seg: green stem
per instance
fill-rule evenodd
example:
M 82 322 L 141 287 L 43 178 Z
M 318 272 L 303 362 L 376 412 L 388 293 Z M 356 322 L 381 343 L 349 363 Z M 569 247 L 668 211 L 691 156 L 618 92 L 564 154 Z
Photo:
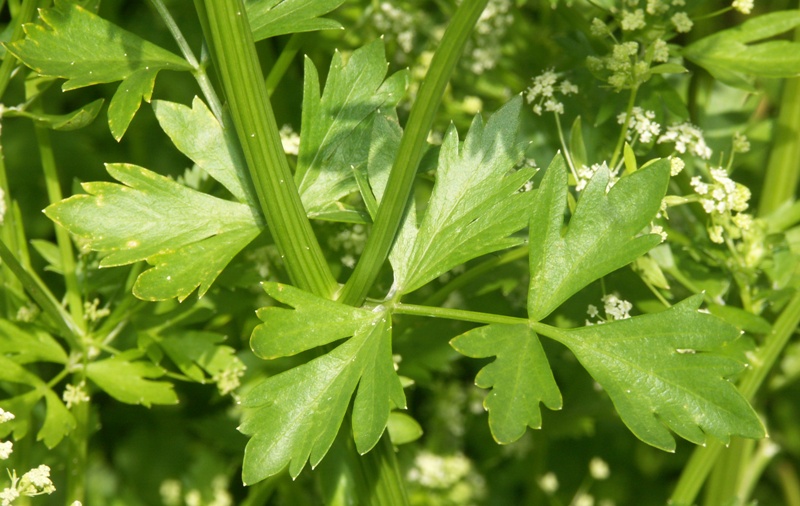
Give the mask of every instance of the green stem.
M 774 128 L 775 138 L 772 150 L 769 158 L 759 204 L 759 215 L 764 216 L 774 211 L 786 202 L 794 199 L 795 192 L 800 174 L 800 143 L 798 139 L 800 135 L 800 78 L 792 78 L 785 81 L 780 101 L 780 111 Z
M 66 295 L 67 305 L 73 322 L 85 331 L 85 321 L 84 317 L 82 293 L 78 282 L 75 258 L 71 239 L 66 229 L 55 222 L 55 233 L 61 259 L 66 287 Z M 34 124 L 35 132 L 38 144 L 48 197 L 51 204 L 60 202 L 63 198 L 49 132 L 43 127 Z
M 398 155 L 391 170 L 384 195 L 364 250 L 339 299 L 348 304 L 358 305 L 364 300 L 375 281 L 394 241 L 412 191 L 413 184 L 426 142 L 447 83 L 468 39 L 488 0 L 464 0 L 455 13 L 446 30 L 439 47 L 434 54 L 429 71 L 420 87 L 400 143 Z
M 615 168 L 622 153 L 623 146 L 626 138 L 631 119 L 632 111 L 635 104 L 636 97 L 638 90 L 638 86 L 634 86 L 631 90 L 630 96 L 627 104 L 625 120 L 615 147 L 611 161 L 609 165 L 610 168 Z
M 302 34 L 296 33 L 292 35 L 276 61 L 270 70 L 265 82 L 268 94 L 271 97 L 275 89 L 282 79 L 300 48 L 302 44 Z
M 212 53 L 230 109 L 237 136 L 241 144 L 262 211 L 293 283 L 297 286 L 322 296 L 331 297 L 339 287 L 332 275 L 305 212 L 281 144 L 279 132 L 266 89 L 254 42 L 242 0 L 203 0 L 207 17 Z
M 0 239 L 0 259 L 9 268 L 32 298 L 50 318 L 61 336 L 65 338 L 74 349 L 82 349 L 82 343 L 79 338 L 82 334 L 80 328 L 73 322 L 71 317 L 56 300 L 43 282 L 32 272 L 28 272 L 20 263 L 4 242 Z
M 466 310 L 447 308 L 400 303 L 396 303 L 392 306 L 394 314 L 401 314 L 442 318 L 488 324 L 506 324 L 510 325 L 521 324 L 534 324 L 526 318 L 507 316 Z M 537 324 L 537 326 L 542 325 L 549 328 L 549 326 L 542 324 Z
M 205 69 L 205 65 L 197 60 L 188 43 L 171 15 L 162 0 L 149 0 L 162 19 L 178 45 L 185 59 L 194 69 L 193 74 L 205 97 L 209 104 L 211 110 L 219 122 L 222 123 L 224 118 L 222 105 L 214 89 L 211 84 Z
M 800 323 L 800 293 L 796 293 L 775 322 L 772 333 L 768 337 L 758 353 L 755 361 L 743 376 L 738 388 L 741 393 L 748 401 L 752 400 L 791 337 Z M 669 503 L 679 506 L 687 506 L 693 503 L 713 466 L 725 446 L 716 441 L 712 441 L 705 447 L 698 447 L 684 467 L 678 483 Z
M 39 2 L 38 0 L 24 0 L 24 1 L 17 15 L 12 21 L 15 25 L 9 42 L 13 42 L 22 38 L 24 34 L 23 25 L 30 22 L 34 19 Z M 17 58 L 7 51 L 3 61 L 0 65 L 0 99 L 4 95 L 10 80 L 13 69 L 17 63 Z
M 82 402 L 73 406 L 71 410 L 76 420 L 76 427 L 69 436 L 70 450 L 69 455 L 70 461 L 68 466 L 67 481 L 66 504 L 71 504 L 75 501 L 85 502 L 86 482 L 86 475 L 88 464 L 89 416 L 90 408 L 90 402 Z
M 800 481 L 792 464 L 788 460 L 780 463 L 777 467 L 777 471 L 784 497 L 784 504 L 787 506 L 800 506 Z

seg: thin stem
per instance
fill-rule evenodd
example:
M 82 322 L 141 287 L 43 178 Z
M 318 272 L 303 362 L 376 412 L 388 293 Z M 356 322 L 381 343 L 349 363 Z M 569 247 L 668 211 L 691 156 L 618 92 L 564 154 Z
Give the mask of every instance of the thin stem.
M 279 132 L 266 89 L 254 42 L 242 0 L 204 0 L 212 52 L 230 108 L 237 136 L 242 147 L 262 211 L 293 283 L 299 287 L 325 297 L 332 297 L 338 286 L 331 273 L 304 209 L 281 144 Z
M 560 115 L 556 112 L 554 112 L 555 120 L 559 138 L 566 161 L 572 174 L 576 181 L 578 181 L 578 174 L 573 162 L 572 157 L 568 148 L 565 141 L 560 120 Z
M 615 147 L 609 167 L 615 167 L 622 153 L 623 146 L 626 138 L 631 119 L 632 112 L 635 102 L 638 89 L 638 86 L 634 86 L 631 90 L 630 96 L 627 104 L 625 120 Z
M 34 19 L 39 2 L 36 0 L 25 0 L 12 22 L 16 24 L 8 42 L 13 42 L 22 38 L 24 34 L 23 25 L 30 22 Z M 0 66 L 0 99 L 4 95 L 10 80 L 13 69 L 17 63 L 17 58 L 12 54 L 7 51 L 2 63 Z
M 291 36 L 277 60 L 273 65 L 266 79 L 265 84 L 270 98 L 288 69 L 293 59 L 298 52 L 302 44 L 302 34 L 296 33 Z
M 85 324 L 82 293 L 78 281 L 76 264 L 72 242 L 68 232 L 59 223 L 54 223 L 56 240 L 59 249 L 66 289 L 66 295 L 67 305 L 73 321 L 83 330 L 85 330 Z M 52 204 L 60 202 L 63 198 L 55 159 L 49 132 L 43 127 L 34 124 L 35 134 L 37 139 L 49 202 Z
M 223 113 L 223 109 L 220 100 L 211 84 L 205 69 L 204 63 L 197 60 L 188 43 L 174 19 L 169 12 L 162 0 L 149 0 L 162 19 L 178 45 L 185 59 L 194 69 L 193 74 L 205 97 L 209 104 L 211 110 L 219 122 L 222 123 L 224 118 Z
M 515 317 L 465 310 L 400 303 L 393 304 L 393 313 L 411 315 L 449 319 L 488 324 L 506 324 L 511 325 L 532 323 L 526 318 Z
M 381 268 L 387 257 L 401 223 L 411 192 L 428 134 L 432 125 L 447 83 L 468 39 L 488 0 L 464 0 L 455 13 L 446 30 L 439 47 L 434 54 L 429 71 L 421 85 L 401 140 L 398 153 L 390 173 L 385 192 L 370 235 L 360 258 L 339 299 L 347 304 L 360 305 L 377 278 Z
M 73 322 L 71 317 L 56 300 L 44 283 L 32 272 L 28 272 L 20 263 L 4 242 L 0 239 L 0 259 L 13 273 L 31 297 L 50 318 L 61 336 L 65 338 L 74 349 L 82 349 L 82 343 L 80 339 L 82 333 L 79 327 Z
M 800 293 L 796 293 L 790 301 L 780 315 L 773 326 L 773 330 L 759 351 L 753 365 L 743 376 L 738 387 L 739 391 L 750 402 L 755 395 L 800 323 Z M 718 441 L 712 441 L 705 447 L 697 447 L 684 469 L 671 499 L 671 504 L 679 506 L 687 506 L 692 504 L 710 471 L 724 447 Z

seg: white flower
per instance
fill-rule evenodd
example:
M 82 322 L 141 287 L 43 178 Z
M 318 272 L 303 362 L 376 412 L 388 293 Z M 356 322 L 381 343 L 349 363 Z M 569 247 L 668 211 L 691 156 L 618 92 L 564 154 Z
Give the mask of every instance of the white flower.
M 7 207 L 6 206 L 6 202 L 5 195 L 4 191 L 0 188 L 0 224 L 4 223 L 3 222 Z
M 607 479 L 610 475 L 610 470 L 608 464 L 602 459 L 598 457 L 595 457 L 591 459 L 589 464 L 590 474 L 595 480 L 603 480 Z
M 600 38 L 606 35 L 609 31 L 607 26 L 605 22 L 600 19 L 596 17 L 592 19 L 590 29 L 590 34 L 596 38 Z
M 669 158 L 670 162 L 670 172 L 673 177 L 678 175 L 685 168 L 685 164 L 681 158 L 673 156 Z
M 632 108 L 631 117 L 628 122 L 628 127 L 627 138 L 629 142 L 633 142 L 635 137 L 643 143 L 648 143 L 661 132 L 661 125 L 654 121 L 655 117 L 655 112 L 648 110 L 644 110 L 638 106 Z M 626 120 L 626 113 L 620 113 L 617 118 L 619 124 L 624 124 Z
M 653 234 L 657 234 L 661 236 L 661 241 L 663 242 L 667 240 L 668 236 L 666 232 L 664 231 L 662 226 L 658 225 L 652 225 L 650 229 L 650 233 Z
M 654 62 L 667 62 L 669 59 L 669 48 L 667 44 L 664 40 L 660 39 L 656 39 L 653 44 L 653 58 L 652 58 Z
M 679 12 L 672 16 L 671 21 L 675 28 L 677 32 L 682 33 L 690 32 L 693 26 L 693 23 L 686 12 Z
M 4 460 L 8 459 L 10 455 L 13 451 L 13 442 L 9 441 L 0 442 L 0 460 Z
M 54 491 L 55 489 L 50 479 L 50 468 L 46 465 L 39 465 L 38 467 L 31 470 L 24 474 L 21 479 L 21 483 L 28 482 L 41 492 L 51 489 L 50 492 Z
M 16 417 L 10 412 L 6 411 L 1 408 L 0 409 L 0 423 L 4 423 L 14 419 Z
M 733 152 L 738 153 L 747 153 L 750 149 L 750 143 L 747 137 L 743 134 L 736 132 L 734 135 L 732 145 Z
M 213 375 L 212 380 L 217 383 L 217 388 L 221 395 L 226 395 L 240 386 L 240 378 L 244 376 L 247 368 L 242 362 L 236 359 L 224 369 Z
M 538 76 L 533 78 L 533 84 L 526 90 L 525 97 L 528 103 L 534 103 L 533 112 L 540 116 L 543 110 L 559 114 L 563 114 L 564 110 L 564 106 L 556 97 L 556 92 L 564 96 L 578 93 L 578 87 L 566 79 L 559 83 L 559 75 L 550 68 Z
M 559 487 L 559 483 L 556 475 L 552 472 L 548 472 L 539 478 L 538 483 L 540 487 L 546 494 L 551 495 L 557 491 Z
M 634 11 L 624 11 L 620 22 L 620 26 L 623 31 L 632 31 L 640 29 L 646 26 L 644 15 L 644 11 L 641 9 L 637 9 Z
M 733 9 L 737 10 L 743 14 L 750 14 L 754 6 L 754 0 L 734 0 L 732 4 Z
M 16 488 L 11 488 L 5 488 L 0 494 L 0 500 L 2 500 L 1 505 L 4 506 L 10 506 L 20 495 Z
M 286 154 L 294 155 L 298 155 L 299 151 L 300 138 L 298 134 L 293 130 L 291 126 L 287 124 L 282 126 L 279 132 L 283 149 Z
M 616 294 L 609 294 L 601 298 L 604 304 L 604 310 L 607 317 L 610 317 L 614 320 L 621 320 L 630 318 L 629 312 L 633 307 L 631 302 L 619 298 Z
M 646 8 L 647 13 L 651 15 L 657 15 L 662 14 L 668 10 L 669 10 L 669 5 L 662 0 L 648 0 Z
M 703 159 L 708 159 L 712 156 L 712 151 L 705 142 L 702 130 L 688 122 L 669 126 L 667 132 L 660 136 L 657 142 L 662 143 L 668 142 L 675 143 L 675 150 L 680 153 L 690 152 Z
M 66 405 L 67 409 L 71 409 L 72 406 L 85 402 L 89 402 L 90 398 L 85 390 L 85 381 L 83 381 L 77 385 L 67 384 L 62 395 L 62 398 Z

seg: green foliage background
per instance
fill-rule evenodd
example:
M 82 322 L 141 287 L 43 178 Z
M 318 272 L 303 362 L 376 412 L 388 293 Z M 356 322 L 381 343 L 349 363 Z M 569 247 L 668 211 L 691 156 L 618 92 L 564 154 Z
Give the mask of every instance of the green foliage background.
M 264 362 L 250 351 L 251 336 L 267 312 L 278 313 L 274 300 L 299 309 L 294 300 L 280 297 L 274 285 L 258 286 L 266 278 L 257 265 L 269 264 L 269 281 L 288 280 L 269 238 L 262 235 L 239 255 L 201 299 L 181 292 L 182 301 L 130 302 L 124 319 L 130 322 L 115 339 L 115 348 L 132 350 L 124 364 L 96 362 L 90 378 L 102 384 L 103 371 L 136 379 L 134 392 L 118 392 L 117 400 L 98 390 L 92 397 L 85 505 L 161 505 L 177 482 L 183 494 L 197 489 L 203 504 L 215 504 L 215 488 L 228 490 L 235 504 L 318 504 L 328 476 L 336 476 L 335 459 L 350 443 L 337 444 L 315 470 L 303 469 L 307 454 L 287 472 L 245 488 L 241 483 L 243 456 L 250 430 L 238 404 L 211 385 L 174 380 L 174 392 L 143 381 L 161 373 L 148 368 L 168 356 L 174 363 L 172 374 L 207 380 L 222 368 L 207 355 L 220 344 L 226 346 L 221 362 L 236 357 L 248 367 L 239 393 L 245 400 L 260 381 L 313 359 L 310 345 L 296 350 L 260 350 L 257 336 L 252 344 L 257 355 L 277 359 Z M 454 458 L 453 480 L 437 487 L 406 480 L 411 504 L 569 504 L 579 490 L 620 504 L 663 504 L 674 488 L 695 446 L 679 438 L 674 453 L 665 453 L 632 436 L 625 410 L 611 403 L 622 390 L 603 384 L 608 396 L 580 364 L 593 350 L 580 344 L 580 332 L 540 341 L 554 375 L 537 381 L 559 385 L 541 398 L 546 407 L 539 415 L 526 413 L 529 429 L 498 424 L 482 407 L 484 388 L 503 383 L 487 365 L 500 353 L 485 346 L 474 322 L 423 318 L 400 312 L 394 317 L 392 353 L 402 356 L 398 374 L 414 385 L 404 390 L 409 413 L 419 424 L 401 416 L 390 420 L 403 435 L 415 442 L 400 446 L 397 455 L 404 478 L 413 472 L 416 456 L 429 453 Z M 437 133 L 465 138 L 478 110 L 496 112 L 547 68 L 566 70 L 582 92 L 571 99 L 560 124 L 571 125 L 580 114 L 586 151 L 595 152 L 615 143 L 617 133 L 607 122 L 626 109 L 627 96 L 602 85 L 584 66 L 585 57 L 599 50 L 580 11 L 588 2 L 516 1 L 513 22 L 499 41 L 493 67 L 477 74 L 466 56 L 455 68 L 433 127 Z M 751 188 L 753 209 L 762 205 L 765 171 L 778 135 L 777 116 L 788 83 L 771 78 L 737 83 L 757 88 L 756 95 L 720 84 L 686 53 L 691 79 L 661 78 L 640 90 L 639 102 L 684 111 L 704 130 L 714 150 L 726 151 L 731 131 L 746 129 L 753 149 L 737 158 L 736 180 Z M 586 306 L 619 286 L 640 314 L 654 311 L 659 302 L 634 271 L 626 267 L 590 283 L 607 272 L 598 266 L 580 287 L 557 300 L 526 304 L 529 258 L 498 256 L 498 267 L 469 279 L 454 295 L 442 291 L 459 261 L 424 267 L 418 279 L 407 279 L 410 292 L 435 279 L 408 297 L 409 304 L 444 305 L 527 320 L 528 314 L 558 328 L 583 324 Z M 103 112 L 83 129 L 50 132 L 64 196 L 83 193 L 79 182 L 112 181 L 103 164 L 133 164 L 182 182 L 199 176 L 163 132 L 162 103 L 191 104 L 198 86 L 187 73 L 163 69 L 152 94 L 154 108 L 143 104 L 118 142 L 113 138 Z M 305 74 L 311 61 L 325 83 L 334 47 L 347 56 L 382 34 L 364 13 L 380 8 L 378 2 L 349 1 L 328 16 L 346 29 L 307 32 L 296 38 L 280 35 L 257 43 L 263 69 L 272 69 L 288 44 L 301 46 L 271 96 L 277 122 L 300 131 Z M 800 504 L 800 428 L 797 424 L 800 368 L 796 343 L 766 382 L 754 405 L 781 451 L 768 465 L 751 496 L 762 504 Z M 30 119 L 3 117 L 2 144 L 12 196 L 18 201 L 28 239 L 52 241 L 56 212 L 41 213 L 50 203 Z M 388 75 L 409 76 L 412 90 L 419 85 L 418 64 L 432 47 L 428 37 L 451 18 L 456 7 L 451 1 L 397 2 L 419 28 L 410 53 L 391 33 L 385 35 Z M 176 53 L 175 42 L 147 2 L 100 2 L 99 16 Z M 70 473 L 72 448 L 63 443 L 51 451 L 33 440 L 43 414 L 35 411 L 15 446 L 14 466 L 49 463 L 57 486 Z M 142 266 L 96 269 L 101 258 L 89 252 L 81 256 L 78 277 L 87 292 L 108 300 L 131 282 Z M 735 334 L 731 323 L 747 331 L 746 342 L 760 342 L 764 325 L 774 321 L 796 285 L 793 280 L 771 295 L 758 315 L 718 314 L 729 322 L 712 331 L 721 340 Z M 521 114 L 521 137 L 532 142 L 519 148 L 545 168 L 561 144 L 551 117 Z M 48 114 L 62 114 L 114 95 L 117 82 L 62 92 L 58 82 L 39 98 Z M 344 282 L 352 271 L 340 261 L 355 250 L 339 238 L 351 225 L 312 222 L 337 281 Z M 727 294 L 738 272 L 714 271 L 680 257 L 678 270 L 711 293 Z M 30 257 L 31 266 L 56 295 L 66 291 L 53 248 L 42 243 Z M 744 16 L 728 12 L 701 22 L 677 40 L 683 46 L 743 22 Z M 203 34 L 190 2 L 165 2 L 193 49 L 199 47 Z M 424 156 L 415 198 L 422 203 L 435 193 L 432 177 L 423 174 L 436 163 L 437 152 Z M 14 79 L 2 99 L 6 105 L 25 101 L 24 82 Z M 588 464 L 597 456 L 609 464 L 610 479 L 591 479 Z M 558 478 L 560 487 L 553 496 L 541 488 L 539 479 L 552 471 Z M 60 487 L 52 496 L 33 499 L 32 504 L 61 504 L 67 492 Z M 142 388 L 150 388 L 151 407 L 128 405 Z M 371 294 L 386 294 L 393 280 L 387 268 Z M 778 0 L 756 8 L 771 11 L 797 8 L 794 2 Z M 196 186 L 227 199 L 227 192 L 207 178 Z M 376 442 L 371 433 L 354 442 L 360 452 Z M 403 100 L 397 110 L 401 125 L 408 119 L 408 100 Z M 538 280 L 546 296 L 558 291 L 555 282 Z M 725 2 L 705 1 L 695 7 L 710 12 Z M 247 234 L 264 224 L 245 216 Z M 678 288 L 674 303 L 693 295 Z M 712 483 L 730 479 L 724 471 L 712 476 Z M 294 384 L 286 384 L 278 394 L 290 397 Z M 630 428 L 642 439 L 652 428 Z M 788 212 L 777 217 L 793 224 L 798 220 Z M 695 237 L 675 235 L 676 241 L 691 244 Z M 352 388 L 337 403 L 345 410 Z M 427 258 L 409 252 L 417 267 Z M 709 51 L 694 45 L 698 61 Z M 688 192 L 688 180 L 670 183 Z M 758 437 L 752 424 L 739 431 Z M 392 402 L 399 407 L 403 395 L 395 391 Z M 336 338 L 360 334 L 355 327 Z M 551 312 L 576 291 L 569 304 Z M 670 450 L 669 435 L 658 445 Z M 248 193 L 247 203 L 256 208 L 255 197 Z M 741 302 L 733 288 L 730 302 Z M 748 350 L 729 350 L 732 358 Z M 40 375 L 53 374 L 45 364 Z M 602 332 L 589 326 L 582 333 Z M 640 230 L 647 222 L 627 226 Z

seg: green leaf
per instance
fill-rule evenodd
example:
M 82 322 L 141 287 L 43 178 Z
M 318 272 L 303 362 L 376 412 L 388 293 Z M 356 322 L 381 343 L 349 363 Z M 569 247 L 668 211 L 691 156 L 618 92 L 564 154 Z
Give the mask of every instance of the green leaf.
M 109 109 L 109 123 L 116 140 L 120 139 L 138 108 L 142 98 L 149 101 L 156 74 L 161 70 L 191 71 L 192 67 L 183 59 L 103 19 L 73 2 L 56 0 L 54 8 L 39 10 L 43 24 L 25 24 L 26 37 L 6 46 L 11 53 L 41 75 L 68 79 L 62 87 L 65 91 L 96 84 L 124 81 L 112 99 Z
M 174 297 L 183 300 L 199 286 L 199 296 L 204 295 L 216 278 L 233 257 L 259 234 L 263 226 L 257 210 L 246 205 L 232 202 L 201 193 L 140 167 L 127 164 L 108 164 L 107 169 L 110 175 L 123 184 L 103 182 L 86 183 L 82 186 L 89 194 L 75 195 L 45 209 L 46 215 L 86 242 L 90 249 L 107 253 L 100 263 L 102 267 L 117 266 L 145 260 L 156 267 L 142 273 L 133 288 L 136 296 L 148 300 L 163 300 Z
M 247 0 L 246 5 L 247 14 L 254 37 L 256 41 L 279 35 L 320 30 L 335 29 L 342 29 L 341 24 L 334 20 L 319 17 L 332 11 L 340 6 L 345 0 Z
M 654 234 L 638 235 L 651 221 L 658 211 L 668 183 L 670 170 L 668 160 L 661 160 L 622 178 L 606 193 L 609 177 L 608 170 L 598 170 L 581 194 L 568 226 L 564 232 L 564 214 L 568 192 L 566 167 L 560 154 L 553 160 L 540 185 L 531 218 L 529 247 L 531 280 L 528 301 L 528 313 L 532 320 L 539 321 L 548 315 L 572 295 L 593 281 L 631 262 L 660 242 L 660 237 Z
M 135 360 L 141 356 L 141 352 L 137 350 L 129 350 L 113 357 L 89 363 L 86 369 L 87 377 L 108 394 L 119 401 L 130 404 L 141 404 L 148 407 L 152 404 L 178 404 L 178 398 L 174 391 L 172 383 L 151 380 L 160 377 L 164 374 L 164 370 L 149 361 Z
M 318 73 L 310 59 L 306 58 L 301 137 L 297 161 L 296 180 L 308 217 L 323 218 L 342 212 L 343 207 L 337 200 L 359 189 L 353 172 L 366 163 L 374 116 L 379 107 L 386 113 L 394 108 L 403 95 L 407 81 L 407 71 L 398 72 L 384 80 L 387 69 L 383 41 L 377 40 L 353 52 L 346 64 L 338 51 L 332 59 L 324 92 L 320 98 Z
M 206 374 L 212 379 L 225 371 L 244 371 L 244 365 L 236 356 L 234 348 L 220 344 L 225 340 L 225 336 L 217 333 L 201 331 L 183 331 L 179 334 L 171 335 L 156 340 L 165 353 L 178 367 L 185 374 L 196 381 L 203 383 L 207 380 Z
M 0 320 L 0 354 L 12 359 L 19 364 L 23 364 L 35 362 L 49 362 L 67 364 L 68 356 L 62 347 L 52 336 L 38 329 L 26 327 L 22 325 L 16 325 L 6 320 Z
M 36 123 L 41 126 L 55 130 L 64 131 L 74 130 L 82 128 L 88 125 L 95 119 L 99 112 L 104 101 L 103 99 L 98 99 L 72 112 L 61 115 L 55 115 L 39 113 L 34 113 L 22 110 L 10 109 L 4 110 L 3 115 L 9 117 L 26 117 L 31 119 Z
M 323 299 L 289 286 L 275 283 L 264 283 L 265 290 L 279 301 L 297 309 L 266 308 L 259 311 L 259 317 L 265 322 L 255 329 L 251 341 L 252 348 L 259 356 L 270 357 L 296 353 L 349 336 L 353 336 L 330 352 L 302 365 L 272 377 L 248 391 L 241 401 L 245 408 L 240 431 L 252 437 L 245 451 L 243 478 L 245 483 L 251 484 L 277 473 L 288 465 L 290 474 L 296 478 L 309 459 L 312 466 L 316 466 L 328 451 L 339 429 L 352 396 L 357 387 L 352 416 L 353 435 L 359 452 L 366 453 L 377 443 L 386 426 L 392 407 L 405 408 L 405 397 L 399 379 L 394 370 L 391 351 L 391 316 L 380 306 L 373 311 L 354 308 Z
M 440 151 L 436 182 L 425 213 L 419 226 L 415 226 L 413 213 L 407 214 L 403 240 L 396 240 L 392 255 L 395 274 L 394 289 L 401 293 L 411 292 L 454 267 L 479 256 L 515 246 L 524 242 L 523 238 L 509 236 L 526 226 L 535 193 L 517 191 L 534 175 L 535 169 L 527 167 L 514 171 L 514 167 L 523 159 L 524 145 L 516 141 L 522 98 L 517 96 L 494 114 L 485 125 L 480 115 L 476 116 L 461 147 L 455 126 L 448 129 Z
M 537 429 L 541 428 L 542 419 L 539 403 L 543 403 L 550 409 L 556 410 L 562 408 L 562 398 L 546 356 L 537 335 L 526 325 L 508 325 L 495 324 L 476 328 L 453 339 L 450 344 L 461 354 L 474 358 L 497 357 L 495 361 L 481 369 L 474 382 L 478 387 L 492 389 L 483 402 L 489 413 L 489 424 L 493 437 L 498 443 L 507 444 L 518 440 L 525 432 L 528 426 Z
M 683 49 L 683 56 L 708 70 L 712 75 L 726 84 L 748 90 L 753 90 L 752 77 L 777 78 L 800 76 L 800 43 L 786 40 L 772 40 L 756 44 L 748 44 L 784 33 L 800 25 L 800 10 L 788 10 L 765 14 L 748 20 L 736 27 L 718 32 L 697 41 Z
M 419 423 L 413 418 L 407 414 L 402 412 L 394 411 L 390 413 L 387 425 L 387 430 L 390 436 L 393 445 L 400 445 L 409 443 L 418 440 L 423 434 L 423 430 Z
M 228 190 L 241 202 L 257 208 L 258 203 L 236 140 L 227 135 L 218 121 L 201 99 L 195 96 L 191 108 L 180 104 L 159 100 L 153 101 L 153 109 L 159 124 L 178 149 Z
M 765 429 L 753 409 L 728 379 L 743 369 L 743 364 L 721 353 L 741 334 L 738 330 L 717 317 L 696 311 L 704 298 L 700 293 L 663 312 L 570 330 L 560 330 L 551 336 L 568 347 L 592 376 L 607 392 L 623 421 L 636 436 L 646 443 L 667 451 L 674 451 L 675 442 L 669 430 L 696 444 L 705 444 L 710 436 L 726 444 L 732 436 L 755 438 L 765 437 Z
M 61 400 L 52 390 L 46 389 L 44 395 L 47 409 L 44 422 L 40 430 L 37 435 L 37 440 L 42 440 L 49 449 L 51 449 L 58 445 L 63 439 L 76 428 L 77 423 L 74 417 Z

